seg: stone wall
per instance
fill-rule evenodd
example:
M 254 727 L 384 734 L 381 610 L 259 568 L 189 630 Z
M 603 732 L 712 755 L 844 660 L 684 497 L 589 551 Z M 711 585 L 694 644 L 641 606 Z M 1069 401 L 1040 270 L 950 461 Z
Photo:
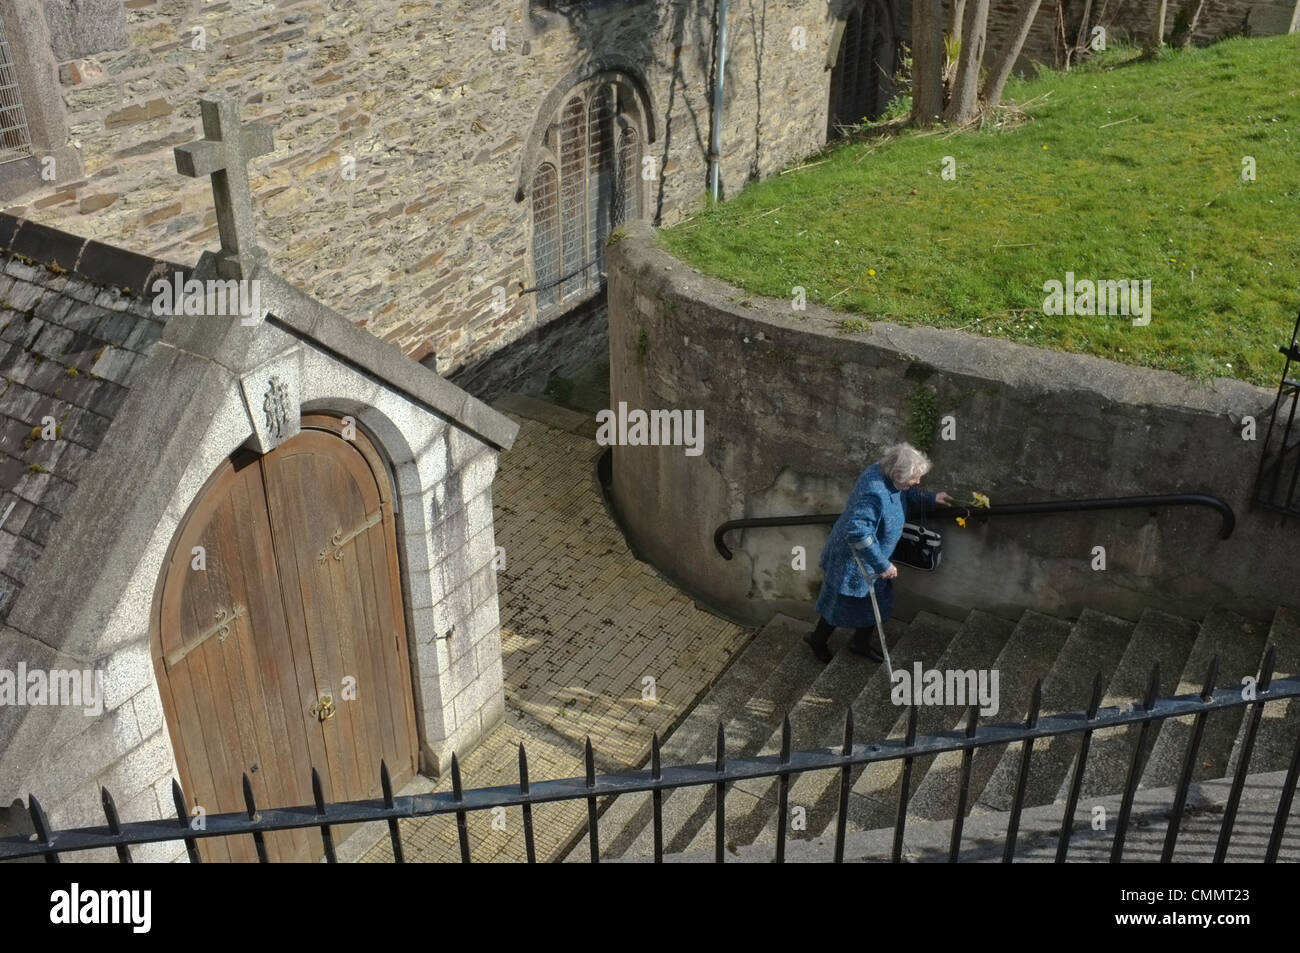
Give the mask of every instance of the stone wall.
M 276 151 L 251 163 L 260 238 L 273 268 L 297 285 L 419 360 L 434 352 L 439 373 L 479 366 L 487 354 L 538 331 L 532 293 L 529 202 L 516 200 L 531 171 L 520 167 L 547 97 L 561 94 L 600 65 L 621 64 L 642 75 L 653 113 L 654 137 L 643 153 L 656 159 L 657 179 L 643 183 L 646 216 L 675 222 L 699 201 L 706 184 L 714 14 L 713 0 L 607 1 L 572 5 L 570 14 L 541 13 L 525 0 L 227 0 L 129 0 L 123 5 L 125 45 L 115 46 L 116 27 L 94 38 L 58 40 L 55 49 L 98 52 L 56 63 L 67 126 L 80 163 L 59 163 L 57 180 L 16 200 L 9 212 L 152 255 L 189 263 L 218 242 L 209 184 L 177 175 L 171 149 L 199 137 L 199 96 L 218 89 L 234 93 L 246 120 L 272 125 Z M 816 150 L 824 141 L 828 84 L 824 67 L 832 25 L 826 7 L 797 0 L 731 5 L 722 174 L 727 194 Z M 492 287 L 507 287 L 508 308 L 492 310 Z M 795 26 L 806 27 L 807 47 L 796 52 L 789 38 Z M 492 30 L 504 29 L 504 50 L 493 49 Z M 355 161 L 355 178 L 344 176 L 348 157 Z
M 1242 439 L 1242 415 L 1265 421 L 1273 393 L 1227 378 L 1201 385 L 1176 375 L 955 332 L 876 323 L 865 333 L 841 333 L 842 315 L 815 306 L 793 313 L 789 302 L 758 299 L 698 273 L 660 249 L 651 230 L 637 224 L 611 248 L 610 293 L 611 403 L 629 408 L 703 410 L 705 423 L 703 454 L 689 457 L 681 446 L 619 446 L 613 451 L 613 499 L 634 546 L 658 568 L 706 603 L 754 623 L 780 611 L 809 616 L 820 582 L 818 559 L 826 528 L 752 529 L 729 537 L 736 558 L 726 562 L 713 547 L 713 530 L 729 518 L 839 512 L 856 477 L 891 442 L 908 438 L 913 416 L 933 396 L 934 418 L 954 417 L 955 440 L 934 439 L 928 488 L 966 495 L 976 490 L 1001 503 L 1189 492 L 1219 494 L 1237 511 L 1237 530 L 1228 541 L 1219 540 L 1220 517 L 1209 509 L 1130 510 L 999 518 L 961 528 L 944 523 L 945 563 L 933 575 L 902 568 L 900 610 L 929 607 L 961 616 L 972 607 L 1015 615 L 1022 606 L 1068 616 L 1090 607 L 1133 619 L 1147 606 L 1194 616 L 1220 605 L 1260 619 L 1294 594 L 1294 567 L 1300 563 L 1300 530 L 1248 506 L 1261 444 Z M 806 547 L 807 568 L 793 568 L 793 546 Z M 1092 568 L 1095 546 L 1105 546 L 1105 571 Z
M 1245 32 L 1251 35 L 1269 35 L 1286 32 L 1296 5 L 1294 0 L 1206 0 L 1193 39 L 1197 44 L 1207 44 L 1223 37 Z M 1062 5 L 1054 0 L 1043 0 L 1022 50 L 1017 69 L 1025 71 L 1041 66 L 1056 66 L 1060 48 L 1058 18 L 1065 24 L 1067 36 L 1072 40 L 1077 36 L 1085 0 L 1073 0 Z M 1160 0 L 1092 0 L 1089 19 L 1090 25 L 1106 27 L 1108 44 L 1123 41 L 1139 43 L 1150 33 L 1159 9 Z M 1008 41 L 1017 24 L 1017 12 L 1022 6 L 1019 0 L 992 0 L 990 4 L 988 35 L 985 62 L 989 66 Z M 1165 40 L 1170 37 L 1183 0 L 1168 0 L 1165 22 Z

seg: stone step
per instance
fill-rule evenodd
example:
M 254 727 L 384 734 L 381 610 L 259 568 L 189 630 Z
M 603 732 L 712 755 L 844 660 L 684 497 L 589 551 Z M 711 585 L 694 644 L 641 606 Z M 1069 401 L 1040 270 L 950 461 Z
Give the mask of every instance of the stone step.
M 845 717 L 849 704 L 884 666 L 848 650 L 847 643 L 852 633 L 838 631 L 829 645 L 836 654 L 790 713 L 792 751 L 829 747 L 843 739 Z M 741 780 L 728 789 L 725 804 L 726 841 L 730 844 L 751 844 L 770 819 L 774 820 L 779 795 L 777 778 Z M 714 824 L 711 820 L 698 833 L 686 851 L 709 850 L 714 846 Z M 896 620 L 890 620 L 885 627 L 892 657 L 896 654 L 894 645 L 903 643 L 908 626 Z M 759 751 L 760 755 L 780 755 L 782 730 L 779 724 Z
M 1085 711 L 1091 699 L 1094 679 L 1099 672 L 1105 684 L 1116 671 L 1134 628 L 1134 623 L 1089 609 L 1080 615 L 1044 681 L 1041 715 Z M 1025 806 L 1048 804 L 1053 801 L 1080 747 L 1081 736 L 1077 733 L 1038 739 L 1035 743 L 1027 784 Z M 1008 810 L 1014 798 L 1021 757 L 1021 744 L 1007 747 L 971 813 Z
M 939 658 L 961 628 L 959 622 L 924 611 L 918 613 L 900 633 L 898 623 L 886 622 L 886 630 L 892 662 L 896 667 L 908 668 L 914 661 Z M 837 811 L 840 771 L 822 770 L 804 774 L 792 779 L 788 796 L 791 814 L 797 809 L 802 810 L 802 829 L 791 831 L 792 819 L 787 820 L 787 829 L 791 838 L 805 838 L 815 836 L 833 822 Z M 890 701 L 890 682 L 883 664 L 878 666 L 852 703 L 856 742 L 884 738 L 897 719 L 899 709 Z M 757 843 L 775 844 L 777 830 L 776 805 L 773 800 L 765 825 L 756 839 Z M 838 747 L 834 742 L 843 740 L 832 734 L 826 747 Z M 851 778 L 856 779 L 860 767 Z
M 1264 706 L 1249 767 L 1249 774 L 1286 769 L 1294 752 L 1300 733 L 1300 699 L 1293 698 L 1288 700 L 1269 703 Z M 1276 654 L 1273 676 L 1276 679 L 1300 676 L 1300 612 L 1290 607 L 1277 607 L 1267 637 L 1266 646 L 1276 646 Z M 1227 767 L 1226 776 L 1235 774 L 1249 718 L 1243 718 L 1242 728 Z
M 993 666 L 999 674 L 998 712 L 980 718 L 980 724 L 1023 722 L 1028 713 L 1035 683 L 1047 675 L 1068 638 L 1072 627 L 1069 622 L 1031 611 L 1025 611 Z M 909 805 L 909 814 L 919 818 L 939 820 L 953 817 L 960 782 L 962 756 L 961 752 L 946 752 L 936 757 L 916 790 Z M 1004 744 L 980 748 L 973 754 L 967 803 L 971 804 L 979 797 L 1008 746 Z
M 686 717 L 661 744 L 662 763 L 666 765 L 693 764 L 707 759 L 713 752 L 718 721 L 727 722 L 738 712 L 790 649 L 795 640 L 790 619 L 778 615 L 755 635 Z M 624 853 L 634 838 L 650 821 L 652 809 L 649 793 L 625 795 L 614 800 L 599 818 L 598 827 L 602 857 L 615 857 Z M 583 861 L 590 859 L 585 839 L 570 855 L 569 859 Z
M 1225 859 L 1230 863 L 1258 863 L 1264 858 L 1280 794 L 1285 784 L 1285 771 L 1248 776 Z M 1173 858 L 1175 862 L 1210 862 L 1214 856 L 1230 785 L 1227 780 L 1212 780 L 1191 785 Z M 1157 862 L 1160 858 L 1176 788 L 1139 790 L 1133 805 L 1121 860 L 1128 863 Z M 1062 824 L 1062 804 L 1028 808 L 1021 814 L 1014 863 L 1054 863 Z M 1066 861 L 1071 863 L 1108 862 L 1113 844 L 1114 823 L 1101 830 L 1092 829 L 1093 809 L 1101 806 L 1112 819 L 1119 813 L 1120 795 L 1077 806 Z M 966 819 L 957 860 L 963 863 L 999 863 L 1002 859 L 1009 816 L 1003 813 L 988 813 Z M 927 821 L 907 825 L 901 858 L 904 863 L 947 862 L 950 848 L 951 821 Z M 893 840 L 892 827 L 863 832 L 849 831 L 845 839 L 844 863 L 878 863 L 890 860 Z M 834 831 L 813 840 L 787 842 L 786 863 L 825 863 L 833 860 Z M 775 849 L 769 845 L 739 846 L 724 857 L 726 863 L 772 863 Z M 1293 834 L 1283 838 L 1278 860 L 1284 863 L 1300 862 L 1300 839 Z M 714 863 L 712 852 L 665 856 L 665 863 Z M 1300 828 L 1300 797 L 1293 801 L 1290 830 Z
M 733 758 L 755 756 L 777 726 L 825 669 L 802 640 L 812 626 L 780 615 L 768 625 L 781 626 L 785 632 L 786 652 L 766 678 L 725 725 L 726 756 Z M 664 849 L 679 852 L 687 847 L 696 834 L 714 815 L 714 789 L 711 783 L 668 791 L 663 798 L 663 825 Z M 628 848 L 629 852 L 653 854 L 653 823 L 649 819 Z M 696 763 L 712 761 L 716 744 L 710 743 L 703 755 L 695 758 Z M 716 721 L 712 733 L 716 738 Z
M 1141 702 L 1145 696 L 1153 666 L 1159 661 L 1161 671 L 1158 698 L 1173 695 L 1199 632 L 1200 625 L 1192 620 L 1155 610 L 1146 610 L 1141 615 L 1118 667 L 1108 686 L 1101 707 L 1112 707 Z M 1141 729 L 1138 724 L 1094 732 L 1085 769 L 1081 794 L 1090 798 L 1122 793 Z M 1159 726 L 1154 724 L 1148 729 L 1139 767 L 1139 774 L 1155 742 Z M 1065 801 L 1075 772 L 1069 771 L 1063 781 L 1056 798 Z
M 960 670 L 991 669 L 1016 627 L 1015 623 L 975 609 L 968 615 L 959 632 L 942 655 L 932 661 L 921 660 L 923 669 Z M 849 801 L 848 821 L 855 829 L 866 830 L 887 825 L 894 820 L 899 802 L 904 764 L 902 760 L 869 763 L 854 783 Z M 954 730 L 964 719 L 966 706 L 917 705 L 917 733 L 931 735 Z M 935 756 L 915 758 L 911 775 L 909 798 L 914 794 Z M 908 718 L 907 709 L 902 709 L 889 735 L 892 739 L 906 736 Z
M 1206 616 L 1175 690 L 1174 695 L 1198 694 L 1201 690 L 1212 658 L 1219 657 L 1217 687 L 1240 686 L 1243 676 L 1257 675 L 1268 631 L 1267 625 L 1248 620 L 1234 613 L 1215 609 Z M 1140 787 L 1155 788 L 1177 784 L 1192 731 L 1194 716 L 1165 719 L 1161 726 L 1146 765 Z M 1245 713 L 1244 706 L 1211 713 L 1207 716 L 1193 776 L 1193 781 L 1223 777 Z

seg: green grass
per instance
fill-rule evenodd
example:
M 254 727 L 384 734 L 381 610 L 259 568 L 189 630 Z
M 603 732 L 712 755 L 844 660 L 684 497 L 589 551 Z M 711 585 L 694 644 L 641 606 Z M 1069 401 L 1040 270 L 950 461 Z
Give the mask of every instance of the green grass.
M 1136 63 L 1133 51 L 1115 51 L 1075 72 L 1009 83 L 1005 99 L 1029 105 L 1030 120 L 1014 127 L 951 134 L 906 132 L 892 139 L 854 142 L 829 151 L 801 168 L 761 182 L 660 235 L 672 254 L 751 293 L 791 299 L 793 286 L 804 286 L 809 300 L 870 319 L 949 327 L 1178 372 L 1199 379 L 1222 375 L 1275 386 L 1282 362 L 1275 347 L 1288 339 L 1300 301 L 1300 35 L 1225 42 Z M 1078 278 L 1152 280 L 1151 324 L 1137 327 L 1123 316 L 1050 316 L 1043 314 L 1044 281 L 1063 281 L 1068 270 Z M 1256 158 L 1256 182 L 1242 181 L 1242 156 Z M 940 179 L 944 155 L 957 161 L 956 181 Z

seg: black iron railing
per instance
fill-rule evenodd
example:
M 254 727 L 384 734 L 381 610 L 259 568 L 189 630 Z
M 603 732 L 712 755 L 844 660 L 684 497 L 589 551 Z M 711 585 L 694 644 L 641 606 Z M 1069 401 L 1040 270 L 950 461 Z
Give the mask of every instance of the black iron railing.
M 1201 506 L 1215 509 L 1221 516 L 1220 538 L 1229 539 L 1235 527 L 1235 513 L 1227 502 L 1212 494 L 1178 493 L 1078 500 L 1048 501 L 996 505 L 982 508 L 940 507 L 925 516 L 926 521 L 950 520 L 958 517 L 983 520 L 988 517 L 998 517 L 1115 509 L 1149 509 L 1155 511 L 1162 507 L 1181 506 Z M 715 547 L 726 560 L 734 557 L 725 540 L 725 534 L 735 529 L 800 525 L 831 525 L 838 519 L 840 514 L 810 514 L 776 517 L 741 518 L 722 523 L 714 532 Z
M 1278 346 L 1279 350 L 1286 358 L 1277 394 L 1273 405 L 1257 471 L 1254 500 L 1263 507 L 1290 515 L 1300 515 L 1300 502 L 1296 495 L 1300 474 L 1300 433 L 1296 427 L 1297 405 L 1300 401 L 1300 317 L 1299 314 L 1289 346 Z
M 455 815 L 462 863 L 472 861 L 467 819 L 469 812 L 521 807 L 528 862 L 536 861 L 531 806 L 544 802 L 586 800 L 591 862 L 599 861 L 599 799 L 639 792 L 652 792 L 655 862 L 663 860 L 662 794 L 677 788 L 707 784 L 715 786 L 715 861 L 723 863 L 726 832 L 725 787 L 745 779 L 778 778 L 776 862 L 785 858 L 790 777 L 809 771 L 839 770 L 840 782 L 833 861 L 843 861 L 853 768 L 877 762 L 902 760 L 903 774 L 890 860 L 901 861 L 913 760 L 949 751 L 963 752 L 948 861 L 958 860 L 974 752 L 981 748 L 1020 742 L 1023 746 L 1002 860 L 1013 861 L 1035 740 L 1082 732 L 1055 860 L 1066 860 L 1093 732 L 1137 723 L 1141 733 L 1133 748 L 1110 858 L 1120 861 L 1149 731 L 1169 717 L 1194 716 L 1162 853 L 1162 862 L 1172 859 L 1207 716 L 1218 710 L 1251 706 L 1213 860 L 1225 860 L 1264 705 L 1300 697 L 1300 678 L 1272 679 L 1276 648 L 1268 649 L 1254 696 L 1247 698 L 1239 686 L 1216 689 L 1217 659 L 1210 665 L 1201 693 L 1157 700 L 1159 665 L 1152 671 L 1146 696 L 1139 706 L 1101 708 L 1102 676 L 1097 674 L 1087 712 L 1040 716 L 1041 681 L 1035 686 L 1027 719 L 1018 723 L 980 725 L 978 704 L 969 709 L 965 731 L 917 736 L 917 707 L 910 707 L 906 737 L 855 744 L 851 708 L 846 717 L 842 744 L 830 748 L 792 752 L 790 719 L 784 721 L 779 755 L 727 759 L 722 725 L 718 727 L 716 757 L 712 763 L 663 768 L 658 737 L 654 737 L 649 769 L 597 776 L 590 739 L 585 746 L 585 777 L 530 783 L 525 749 L 520 745 L 518 785 L 464 790 L 456 757 L 452 757 L 452 792 L 394 797 L 386 767 L 381 767 L 382 799 L 326 804 L 319 777 L 313 769 L 314 805 L 278 809 L 258 809 L 246 775 L 243 786 L 246 811 L 207 816 L 202 830 L 194 830 L 182 789 L 173 782 L 176 819 L 122 823 L 108 791 L 101 790 L 107 826 L 53 831 L 37 798 L 28 797 L 33 835 L 0 838 L 0 861 L 40 856 L 54 864 L 64 854 L 112 847 L 121 862 L 131 862 L 130 847 L 155 842 L 184 840 L 190 861 L 200 862 L 197 840 L 210 837 L 252 836 L 260 862 L 268 861 L 264 840 L 266 832 L 318 827 L 326 861 L 337 861 L 332 829 L 341 825 L 386 822 L 396 862 L 405 860 L 399 821 L 435 815 Z M 1298 736 L 1263 861 L 1277 860 L 1300 773 L 1300 740 Z

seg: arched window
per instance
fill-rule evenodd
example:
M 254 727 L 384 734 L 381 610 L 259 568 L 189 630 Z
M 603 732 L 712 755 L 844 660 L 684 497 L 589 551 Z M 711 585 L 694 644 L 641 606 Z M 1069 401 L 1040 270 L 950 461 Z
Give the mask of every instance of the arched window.
M 558 282 L 562 272 L 560 237 L 560 220 L 558 200 L 558 177 L 554 166 L 548 163 L 540 167 L 533 179 L 532 202 L 534 228 L 533 237 L 535 274 L 538 291 L 538 309 L 553 308 L 559 300 Z
M 615 78 L 597 77 L 570 95 L 548 128 L 540 162 L 532 179 L 533 254 L 538 313 L 567 309 L 601 292 L 606 272 L 605 246 L 612 228 L 639 213 L 640 137 L 630 112 L 631 93 Z
M 842 40 L 831 79 L 828 137 L 839 136 L 844 128 L 859 124 L 865 119 L 876 119 L 883 113 L 894 93 L 895 48 L 892 21 L 886 0 L 865 0 L 854 7 L 846 20 Z

